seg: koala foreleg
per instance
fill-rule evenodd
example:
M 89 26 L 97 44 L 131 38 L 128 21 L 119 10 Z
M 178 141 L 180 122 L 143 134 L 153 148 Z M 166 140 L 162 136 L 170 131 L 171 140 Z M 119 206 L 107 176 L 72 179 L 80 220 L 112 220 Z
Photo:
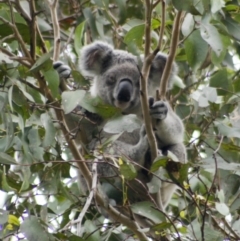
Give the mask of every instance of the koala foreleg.
M 154 131 L 157 139 L 158 147 L 162 152 L 162 154 L 167 156 L 169 151 L 173 153 L 178 159 L 179 163 L 186 163 L 187 161 L 186 155 L 186 151 L 185 147 L 183 143 L 184 127 L 182 122 L 178 116 L 174 112 L 167 101 L 156 101 L 155 103 L 151 97 L 149 101 L 150 109 L 150 114 L 155 121 Z M 173 194 L 177 190 L 177 185 L 173 183 L 169 178 L 166 182 L 163 181 L 160 189 L 158 194 L 160 197 L 163 208 L 165 209 L 169 202 Z M 166 171 L 171 172 L 171 169 Z

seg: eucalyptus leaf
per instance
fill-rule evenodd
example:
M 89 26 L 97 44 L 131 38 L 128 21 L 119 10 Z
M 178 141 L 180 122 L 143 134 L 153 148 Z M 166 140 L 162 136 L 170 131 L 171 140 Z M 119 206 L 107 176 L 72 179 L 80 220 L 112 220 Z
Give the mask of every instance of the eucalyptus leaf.
M 133 164 L 132 164 L 127 160 L 122 159 L 120 164 L 119 165 L 120 168 L 119 169 L 121 174 L 125 179 L 129 180 L 133 180 L 137 176 L 137 172 Z
M 47 147 L 48 148 L 53 145 L 55 138 L 56 130 L 53 124 L 51 119 L 47 113 L 45 113 L 41 115 L 41 121 L 45 129 L 45 135 L 43 141 L 43 147 Z
M 193 70 L 197 70 L 202 65 L 205 60 L 207 56 L 208 50 L 208 45 L 202 38 L 199 30 L 195 30 L 186 40 L 184 43 L 188 62 L 193 69 Z
M 219 33 L 217 29 L 206 20 L 207 21 L 202 21 L 200 28 L 200 32 L 203 39 L 209 44 L 216 54 L 217 56 L 221 56 L 220 55 L 223 50 L 223 46 L 221 38 Z
M 153 207 L 151 202 L 141 202 L 134 204 L 131 206 L 131 210 L 136 214 L 150 219 L 151 220 L 155 223 L 160 223 L 165 220 L 165 216 L 160 212 L 158 211 L 154 208 Z
M 67 114 L 73 111 L 81 102 L 85 95 L 85 91 L 83 90 L 76 90 L 74 91 L 64 91 L 62 94 L 62 106 L 65 114 Z
M 227 216 L 229 214 L 229 210 L 228 206 L 224 203 L 220 203 L 216 202 L 215 205 L 216 208 L 218 212 L 224 216 Z
M 120 133 L 125 131 L 129 132 L 133 132 L 136 129 L 140 128 L 142 123 L 141 122 L 139 118 L 135 115 L 131 114 L 127 115 L 121 115 L 111 119 L 106 123 L 104 127 L 104 131 L 108 133 Z
M 9 165 L 13 165 L 11 164 L 15 165 L 17 164 L 13 157 L 12 157 L 9 155 L 5 153 L 1 152 L 0 153 L 0 163 L 2 164 Z
M 30 216 L 26 218 L 25 218 L 20 226 L 20 231 L 26 236 L 28 240 L 39 241 L 53 241 L 55 240 L 53 236 L 47 232 L 46 231 L 41 224 L 40 220 L 35 216 Z
M 83 44 L 83 36 L 85 25 L 86 22 L 84 21 L 78 25 L 75 31 L 74 46 L 76 53 L 80 54 L 78 53 L 80 53 L 80 49 L 82 48 Z

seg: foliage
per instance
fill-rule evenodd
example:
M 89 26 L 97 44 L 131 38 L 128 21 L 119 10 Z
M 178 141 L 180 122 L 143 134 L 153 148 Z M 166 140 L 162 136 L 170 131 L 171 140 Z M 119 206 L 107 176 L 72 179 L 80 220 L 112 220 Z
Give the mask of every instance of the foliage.
M 66 131 L 63 126 L 64 117 L 63 112 L 69 113 L 81 102 L 85 103 L 85 107 L 96 113 L 103 113 L 104 118 L 110 118 L 115 111 L 96 100 L 90 101 L 85 93 L 90 83 L 82 77 L 78 70 L 77 62 L 79 51 L 82 46 L 97 39 L 109 41 L 117 48 L 127 50 L 135 54 L 143 53 L 145 44 L 149 39 L 144 39 L 145 17 L 144 12 L 145 6 L 142 1 L 107 0 L 79 1 L 75 0 L 59 1 L 58 12 L 61 42 L 61 59 L 74 68 L 73 77 L 78 89 L 72 93 L 65 92 L 61 95 L 58 88 L 59 82 L 57 73 L 53 70 L 51 57 L 55 48 L 53 33 L 54 26 L 50 9 L 55 7 L 46 1 L 32 0 L 0 0 L 0 7 L 0 108 L 1 112 L 0 165 L 0 240 L 71 240 L 132 240 L 137 239 L 135 231 L 109 219 L 107 224 L 93 200 L 79 225 L 69 222 L 77 219 L 87 200 L 77 185 L 75 162 L 77 157 L 73 152 L 72 135 L 77 130 Z M 187 148 L 189 165 L 180 169 L 180 190 L 173 198 L 165 214 L 155 209 L 151 203 L 138 203 L 132 206 L 131 211 L 151 220 L 153 224 L 151 228 L 157 235 L 168 233 L 173 240 L 204 240 L 209 241 L 240 240 L 240 187 L 240 139 L 240 77 L 239 73 L 240 39 L 239 0 L 173 0 L 166 3 L 164 35 L 160 51 L 169 53 L 173 24 L 177 11 L 183 11 L 180 36 L 177 46 L 176 60 L 179 66 L 179 76 L 182 80 L 178 79 L 170 97 L 177 113 L 183 119 L 186 131 L 185 142 Z M 158 0 L 153 3 L 154 9 L 151 16 L 151 50 L 156 49 L 159 37 L 163 4 Z M 115 133 L 139 125 L 134 118 L 122 120 L 110 120 L 105 127 Z M 134 178 L 134 166 L 119 159 L 122 176 Z M 158 159 L 151 170 L 166 166 L 166 159 Z M 96 155 L 102 155 L 103 147 Z M 76 116 L 78 121 L 83 116 Z M 143 233 L 149 230 L 139 230 Z

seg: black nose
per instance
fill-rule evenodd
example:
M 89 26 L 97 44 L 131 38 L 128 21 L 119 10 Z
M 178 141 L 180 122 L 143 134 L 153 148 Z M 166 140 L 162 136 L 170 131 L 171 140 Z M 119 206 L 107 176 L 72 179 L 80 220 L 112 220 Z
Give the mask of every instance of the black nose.
M 125 79 L 121 80 L 118 86 L 117 96 L 117 100 L 119 101 L 126 102 L 130 101 L 133 90 L 133 87 L 131 81 L 128 79 Z

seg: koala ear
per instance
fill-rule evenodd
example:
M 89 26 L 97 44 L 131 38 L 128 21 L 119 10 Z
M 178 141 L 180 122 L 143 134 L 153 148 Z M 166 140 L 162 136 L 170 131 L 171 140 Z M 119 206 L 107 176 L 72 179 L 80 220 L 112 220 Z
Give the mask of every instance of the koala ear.
M 111 62 L 113 54 L 113 47 L 106 43 L 99 41 L 97 41 L 93 43 L 84 47 L 81 51 L 80 58 L 80 68 L 83 74 L 86 75 L 93 76 L 101 74 L 108 66 Z
M 161 78 L 166 64 L 167 58 L 168 56 L 162 53 L 158 53 L 155 57 L 153 61 L 150 69 L 149 78 L 149 82 L 153 84 L 154 85 L 159 86 L 160 81 L 160 77 Z M 178 68 L 176 63 L 174 61 L 172 68 L 169 79 L 168 84 L 168 89 L 171 89 L 173 85 L 174 77 L 178 72 Z

